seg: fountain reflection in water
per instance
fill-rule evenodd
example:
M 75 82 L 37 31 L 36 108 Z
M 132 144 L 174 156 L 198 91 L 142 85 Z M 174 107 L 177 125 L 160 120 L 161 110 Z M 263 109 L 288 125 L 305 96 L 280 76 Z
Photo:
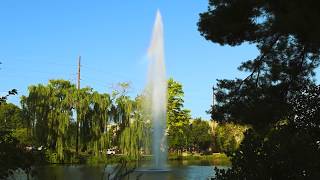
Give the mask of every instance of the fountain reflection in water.
M 164 48 L 163 31 L 163 27 L 161 15 L 159 9 L 156 15 L 151 42 L 148 52 L 148 57 L 150 61 L 149 65 L 147 90 L 149 90 L 149 100 L 151 103 L 151 111 L 153 127 L 152 151 L 154 159 L 153 169 L 166 169 L 167 153 L 167 143 L 165 131 L 166 129 L 166 116 L 167 94 L 167 83 L 165 66 L 164 59 Z

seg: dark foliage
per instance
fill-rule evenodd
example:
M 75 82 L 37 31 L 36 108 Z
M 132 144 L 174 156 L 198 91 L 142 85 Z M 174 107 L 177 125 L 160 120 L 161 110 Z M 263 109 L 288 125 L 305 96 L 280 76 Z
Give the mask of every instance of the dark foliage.
M 209 7 L 207 12 L 200 14 L 200 20 L 198 24 L 199 30 L 206 39 L 219 44 L 235 46 L 247 42 L 256 44 L 261 54 L 256 58 L 242 63 L 238 70 L 250 73 L 245 79 L 225 80 L 219 80 L 215 93 L 217 102 L 210 111 L 213 119 L 224 122 L 228 121 L 253 125 L 252 129 L 248 131 L 238 151 L 232 155 L 233 167 L 226 171 L 218 171 L 216 179 L 319 179 L 319 132 L 319 87 L 315 87 L 314 70 L 319 66 L 320 44 L 320 25 L 318 21 L 320 14 L 320 2 L 315 0 L 284 0 L 280 1 L 274 0 L 209 0 Z
M 316 129 L 320 128 L 320 86 L 311 86 L 311 87 L 307 89 L 303 89 L 289 102 L 291 103 L 293 107 L 293 111 L 290 118 L 291 122 L 290 123 L 294 124 L 295 127 L 301 129 Z
M 13 90 L 8 91 L 8 94 L 4 96 L 1 96 L 0 99 L 0 104 L 5 103 L 3 102 L 7 102 L 6 101 L 8 97 L 8 96 L 13 95 L 19 94 L 18 93 L 16 89 L 11 89 Z
M 31 171 L 31 166 L 35 163 L 35 159 L 32 153 L 25 150 L 24 147 L 21 147 L 18 140 L 11 135 L 11 132 L 7 131 L 0 131 L 0 179 L 7 177 L 12 174 L 15 170 L 20 169 L 24 170 L 28 175 Z
M 258 43 L 263 42 L 267 38 L 273 37 L 275 33 L 281 36 L 292 36 L 297 39 L 298 43 L 306 46 L 306 52 L 318 52 L 320 45 L 320 25 L 317 20 L 320 19 L 320 2 L 316 0 L 280 0 L 209 0 L 209 7 L 207 12 L 200 14 L 199 30 L 203 36 L 207 39 L 220 44 L 238 45 L 246 41 L 253 43 Z
M 224 45 L 238 45 L 245 42 L 255 43 L 260 51 L 260 55 L 255 59 L 244 62 L 238 69 L 249 73 L 248 77 L 243 80 L 239 79 L 231 80 L 218 80 L 218 87 L 216 91 L 217 104 L 211 109 L 212 118 L 222 121 L 230 121 L 250 124 L 257 128 L 265 129 L 274 123 L 288 115 L 290 107 L 288 100 L 303 88 L 313 84 L 314 69 L 319 66 L 320 44 L 320 38 L 319 34 L 320 26 L 317 20 L 320 16 L 320 2 L 312 0 L 303 1 L 295 0 L 285 1 L 261 0 L 256 1 L 248 0 L 210 0 L 209 5 L 208 12 L 200 14 L 199 30 L 206 39 Z
M 260 135 L 253 130 L 249 130 L 246 134 L 246 137 L 240 147 L 239 151 L 232 155 L 232 169 L 226 171 L 224 170 L 218 170 L 216 179 L 319 179 L 320 175 L 320 142 L 319 138 L 320 130 L 320 111 L 319 107 L 320 97 L 320 86 L 316 87 L 311 87 L 292 99 L 291 102 L 293 109 L 292 115 L 288 119 L 278 123 L 265 135 Z
M 257 128 L 263 129 L 268 127 L 279 120 L 285 118 L 290 111 L 289 99 L 297 94 L 302 88 L 307 87 L 313 84 L 314 69 L 319 66 L 319 54 L 305 53 L 303 49 L 295 40 L 288 37 L 282 37 L 276 38 L 271 42 L 267 42 L 260 48 L 264 49 L 264 45 L 269 47 L 267 51 L 261 50 L 261 55 L 252 61 L 250 60 L 242 64 L 239 69 L 243 71 L 247 71 L 251 73 L 246 79 L 242 80 L 238 79 L 234 80 L 218 80 L 217 88 L 215 92 L 216 98 L 218 103 L 211 109 L 212 118 L 222 121 L 229 121 L 250 124 Z

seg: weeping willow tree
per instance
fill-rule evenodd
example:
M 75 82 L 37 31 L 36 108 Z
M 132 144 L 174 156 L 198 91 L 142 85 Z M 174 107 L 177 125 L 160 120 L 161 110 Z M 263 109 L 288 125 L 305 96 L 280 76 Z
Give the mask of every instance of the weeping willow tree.
M 129 125 L 125 127 L 125 128 L 121 134 L 120 139 L 120 148 L 122 149 L 123 153 L 134 159 L 139 159 L 142 152 L 143 151 L 149 153 L 150 151 L 151 142 L 150 131 L 150 117 L 144 107 L 145 98 L 142 96 L 138 96 L 132 104 L 132 108 L 133 107 L 129 122 Z
M 64 159 L 64 155 L 63 151 L 67 137 L 67 129 L 68 129 L 71 122 L 70 122 L 72 118 L 73 98 L 72 94 L 73 94 L 75 87 L 76 86 L 72 85 L 69 81 L 53 81 L 53 82 L 49 84 L 49 88 L 51 84 L 53 88 L 54 89 L 52 98 L 53 98 L 52 102 L 54 103 L 53 107 L 56 109 L 51 111 L 52 115 L 50 119 L 52 122 L 56 121 L 57 127 L 58 127 L 57 134 L 57 138 L 56 147 L 58 155 L 58 156 L 62 161 Z
M 116 101 L 117 108 L 116 109 L 116 118 L 114 119 L 116 123 L 118 123 L 120 127 L 120 130 L 122 130 L 126 127 L 129 126 L 130 121 L 130 117 L 133 109 L 132 108 L 133 103 L 129 96 L 120 96 Z
M 76 151 L 77 153 L 80 146 L 82 150 L 84 152 L 87 148 L 87 144 L 90 140 L 90 137 L 88 136 L 90 132 L 90 125 L 89 127 L 90 120 L 89 120 L 91 115 L 90 112 L 90 107 L 92 99 L 92 88 L 88 87 L 87 87 L 76 90 L 74 94 L 74 101 L 75 99 L 74 105 L 76 112 L 76 140 Z M 80 141 L 80 145 L 79 144 Z
M 50 110 L 48 114 L 48 139 L 50 146 L 55 148 L 57 152 L 58 160 L 63 161 L 64 159 L 64 152 L 65 144 L 67 137 L 67 130 L 70 124 L 72 116 L 72 101 L 73 103 L 72 93 L 76 87 L 68 81 L 60 80 L 50 80 L 48 86 L 49 92 L 50 92 L 48 101 L 47 101 Z
M 75 90 L 75 86 L 68 81 L 62 80 L 50 80 L 47 86 L 41 85 L 41 84 L 34 86 L 29 87 L 29 96 L 23 96 L 21 100 L 22 108 L 28 122 L 28 126 L 30 130 L 30 134 L 35 138 L 39 145 L 44 145 L 57 152 L 58 159 L 62 161 L 64 158 L 64 153 L 65 143 L 67 138 L 66 133 L 71 122 L 72 114 L 73 91 Z
M 39 146 L 42 145 L 46 146 L 53 152 L 57 154 L 58 161 L 63 161 L 67 158 L 65 156 L 66 150 L 72 152 L 80 150 L 84 152 L 92 151 L 97 156 L 106 149 L 112 147 L 119 147 L 125 153 L 137 159 L 140 154 L 140 150 L 144 150 L 146 153 L 150 153 L 150 117 L 144 107 L 146 102 L 144 96 L 139 96 L 133 100 L 127 94 L 126 88 L 128 88 L 128 83 L 121 83 L 122 90 L 115 91 L 112 95 L 99 93 L 88 87 L 78 89 L 68 81 L 62 80 L 50 80 L 47 85 L 38 84 L 29 87 L 29 95 L 21 97 L 22 110 L 27 121 L 29 135 L 33 137 Z M 110 128 L 112 123 L 115 128 Z
M 109 139 L 107 131 L 107 129 L 109 118 L 109 114 L 110 116 L 109 110 L 111 106 L 111 100 L 109 95 L 107 94 L 100 94 L 96 92 L 94 92 L 92 96 L 91 115 L 92 113 L 90 124 L 91 143 L 91 147 L 93 150 L 95 155 L 98 155 L 100 151 L 102 151 L 107 148 L 108 144 L 109 144 L 108 139 Z
M 24 117 L 27 122 L 27 125 L 28 135 L 34 138 L 33 139 L 40 144 L 47 144 L 48 130 L 48 115 L 50 111 L 50 107 L 47 101 L 49 99 L 50 93 L 49 88 L 40 84 L 35 86 L 31 86 L 28 88 L 29 92 L 29 96 L 22 96 L 21 99 L 21 103 Z

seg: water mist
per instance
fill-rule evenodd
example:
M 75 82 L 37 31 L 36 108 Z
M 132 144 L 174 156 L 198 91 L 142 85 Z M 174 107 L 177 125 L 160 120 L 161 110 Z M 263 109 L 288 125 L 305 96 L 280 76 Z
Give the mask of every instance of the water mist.
M 166 117 L 167 95 L 167 83 L 165 66 L 164 59 L 164 50 L 163 29 L 163 25 L 161 15 L 159 9 L 156 15 L 151 42 L 148 51 L 149 65 L 147 90 L 148 88 L 149 99 L 151 106 L 151 114 L 153 127 L 152 128 L 152 151 L 154 158 L 154 168 L 159 169 L 165 168 L 167 159 L 167 140 L 165 132 L 166 130 Z

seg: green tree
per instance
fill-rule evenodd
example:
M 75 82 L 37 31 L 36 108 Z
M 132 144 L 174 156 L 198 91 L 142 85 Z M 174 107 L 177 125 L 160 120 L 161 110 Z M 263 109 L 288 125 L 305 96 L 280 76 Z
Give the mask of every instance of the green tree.
M 36 141 L 39 145 L 46 145 L 51 149 L 57 151 L 58 157 L 61 161 L 64 159 L 64 149 L 66 145 L 67 133 L 68 128 L 70 124 L 72 118 L 73 96 L 73 92 L 75 88 L 69 81 L 59 80 L 50 80 L 47 86 L 42 85 L 32 86 L 29 87 L 29 95 L 21 97 L 21 101 L 24 115 L 27 120 L 28 128 L 32 136 L 35 137 Z
M 92 97 L 93 90 L 89 87 L 85 87 L 85 88 L 78 89 L 74 91 L 73 98 L 73 107 L 75 108 L 76 114 L 76 151 L 78 154 L 79 148 L 80 147 L 81 147 L 84 152 L 87 148 L 87 144 L 90 139 L 89 135 L 90 131 L 89 127 L 90 129 L 89 123 L 90 125 L 90 119 L 92 114 L 90 114 L 90 108 Z M 83 146 L 81 146 L 82 142 Z
M 91 111 L 91 119 L 89 127 L 90 127 L 90 135 L 91 135 L 90 139 L 92 143 L 93 149 L 96 155 L 101 151 L 105 150 L 108 145 L 109 145 L 107 129 L 108 123 L 110 118 L 109 115 L 109 109 L 111 105 L 111 100 L 109 94 L 99 94 L 98 92 L 94 92 L 92 96 Z
M 139 159 L 142 152 L 149 153 L 151 152 L 151 118 L 145 106 L 146 102 L 146 97 L 143 95 L 141 95 L 136 97 L 132 105 L 132 111 L 130 119 L 130 124 L 124 130 L 121 135 L 120 140 L 120 147 L 123 151 L 126 154 L 130 157 L 135 159 Z
M 22 128 L 24 124 L 23 123 L 22 114 L 21 109 L 17 106 L 11 103 L 3 103 L 1 104 L 0 105 L 0 129 L 5 130 L 13 130 L 18 128 Z
M 32 154 L 24 150 L 19 143 L 19 140 L 13 136 L 11 131 L 20 128 L 24 125 L 22 120 L 20 108 L 10 103 L 7 104 L 6 101 L 8 96 L 17 94 L 17 89 L 12 89 L 14 90 L 9 91 L 7 95 L 0 97 L 0 156 L 0 179 L 4 179 L 13 174 L 15 170 L 21 169 L 27 173 L 27 177 L 29 180 L 30 171 L 31 173 L 31 168 L 34 163 L 34 158 Z
M 197 118 L 192 122 L 190 126 L 188 135 L 189 137 L 189 145 L 193 146 L 196 150 L 200 150 L 204 151 L 208 149 L 209 148 L 212 141 L 212 137 L 210 129 L 208 122 L 201 119 L 202 118 Z
M 184 102 L 183 98 L 184 94 L 182 87 L 182 86 L 179 82 L 175 81 L 171 78 L 168 81 L 168 93 L 167 116 L 167 120 L 168 136 L 169 148 L 172 150 L 180 150 L 180 151 L 187 146 L 188 142 L 187 141 L 187 135 L 189 126 L 189 122 L 191 119 L 190 111 L 183 108 L 183 104 Z
M 133 111 L 133 104 L 134 102 L 127 94 L 131 84 L 124 82 L 122 83 L 118 83 L 114 88 L 111 95 L 111 100 L 112 104 L 110 110 L 110 115 L 113 122 L 116 123 L 119 128 L 117 128 L 117 133 L 116 131 L 117 138 L 115 146 L 119 144 L 119 141 L 120 135 L 125 128 L 129 126 L 131 115 Z
M 237 125 L 233 123 L 220 123 L 215 130 L 215 143 L 220 152 L 232 153 L 236 151 L 239 147 L 244 137 L 244 134 L 247 129 L 247 127 L 239 125 Z
M 28 96 L 23 96 L 21 97 L 21 101 L 23 116 L 25 119 L 27 123 L 28 133 L 28 135 L 33 137 L 35 140 L 41 144 L 47 144 L 48 132 L 48 119 L 50 109 L 49 104 L 47 101 L 51 98 L 49 97 L 50 93 L 50 89 L 40 84 L 36 86 L 33 85 L 28 87 L 29 92 Z

